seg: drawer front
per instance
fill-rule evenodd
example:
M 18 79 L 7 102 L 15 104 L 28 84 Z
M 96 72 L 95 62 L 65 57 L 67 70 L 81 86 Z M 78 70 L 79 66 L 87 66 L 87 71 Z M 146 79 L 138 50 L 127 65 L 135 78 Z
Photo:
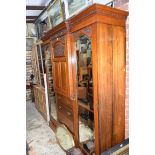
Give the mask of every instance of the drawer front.
M 66 97 L 62 95 L 58 95 L 57 93 L 57 102 L 66 106 L 70 108 L 71 110 L 73 107 L 70 100 Z
M 67 126 L 68 129 L 73 133 L 74 133 L 73 124 L 73 122 L 69 119 L 67 117 L 66 118 L 64 114 L 58 111 L 58 119 L 60 123 L 62 123 Z
M 65 105 L 58 102 L 58 111 L 64 114 L 65 116 L 66 117 L 72 121 L 73 121 L 73 112 L 71 108 Z
M 73 131 L 73 112 L 71 108 L 65 104 L 63 104 L 63 103 L 58 101 L 57 103 L 57 107 L 58 111 L 57 110 L 58 114 L 58 119 L 61 123 L 65 124 L 72 133 L 73 133 L 74 129 Z

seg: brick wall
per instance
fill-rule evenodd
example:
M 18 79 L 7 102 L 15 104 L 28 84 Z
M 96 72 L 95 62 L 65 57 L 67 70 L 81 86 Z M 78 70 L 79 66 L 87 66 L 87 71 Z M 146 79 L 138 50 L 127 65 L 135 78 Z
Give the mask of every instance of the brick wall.
M 127 18 L 126 27 L 126 94 L 125 109 L 125 138 L 128 138 L 129 136 L 129 40 L 128 36 L 129 26 L 129 17 Z M 128 11 L 129 0 L 114 0 L 114 7 L 119 9 Z

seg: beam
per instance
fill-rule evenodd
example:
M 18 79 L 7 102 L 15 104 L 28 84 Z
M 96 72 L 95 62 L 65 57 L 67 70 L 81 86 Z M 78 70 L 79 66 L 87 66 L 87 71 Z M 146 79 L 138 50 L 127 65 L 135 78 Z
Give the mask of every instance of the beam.
M 26 16 L 26 19 L 35 19 L 39 16 Z
M 46 6 L 26 6 L 26 10 L 43 10 L 45 7 Z
M 26 23 L 34 23 L 36 21 L 34 20 L 26 20 Z

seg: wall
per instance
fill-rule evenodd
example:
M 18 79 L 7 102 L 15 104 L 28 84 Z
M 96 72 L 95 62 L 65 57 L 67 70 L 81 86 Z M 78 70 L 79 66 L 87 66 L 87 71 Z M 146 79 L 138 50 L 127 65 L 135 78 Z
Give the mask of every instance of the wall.
M 129 17 L 127 18 L 126 27 L 126 95 L 125 110 L 125 138 L 128 138 L 129 136 L 129 39 L 128 35 L 129 29 Z M 114 0 L 114 7 L 122 10 L 128 11 L 129 9 L 128 4 L 129 6 L 129 0 Z

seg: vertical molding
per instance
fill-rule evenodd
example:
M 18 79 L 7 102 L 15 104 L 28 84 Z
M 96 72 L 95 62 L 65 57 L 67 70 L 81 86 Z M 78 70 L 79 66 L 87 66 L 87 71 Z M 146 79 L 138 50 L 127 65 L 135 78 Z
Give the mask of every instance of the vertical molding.
M 98 68 L 97 64 L 98 60 L 97 53 L 97 34 L 98 36 L 97 29 L 97 24 L 93 24 L 92 27 L 92 32 L 93 30 L 92 37 L 92 61 L 93 77 L 93 86 L 94 92 L 93 90 L 94 95 L 93 93 L 94 99 L 94 121 L 95 137 L 95 145 L 96 143 L 95 150 L 95 154 L 98 155 L 100 154 L 100 148 L 99 127 L 99 111 L 98 113 L 99 109 L 98 104 L 99 104 L 98 97 Z

